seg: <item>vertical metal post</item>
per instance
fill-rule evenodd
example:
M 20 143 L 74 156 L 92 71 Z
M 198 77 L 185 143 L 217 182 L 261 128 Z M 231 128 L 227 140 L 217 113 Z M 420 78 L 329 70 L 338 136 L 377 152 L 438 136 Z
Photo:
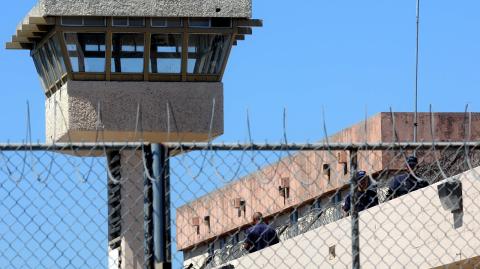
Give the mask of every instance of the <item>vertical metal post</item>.
M 169 159 L 170 153 L 167 147 L 164 147 L 164 152 L 165 154 L 163 174 L 165 186 L 165 200 L 166 206 L 165 211 L 166 233 L 166 256 L 167 262 L 171 264 L 172 258 L 171 241 L 172 243 L 171 236 L 171 215 L 170 190 L 171 192 L 170 183 L 170 163 Z
M 169 225 L 166 221 L 170 218 L 167 216 L 169 205 L 167 201 L 167 191 L 166 189 L 168 182 L 166 169 L 169 167 L 166 165 L 167 157 L 167 151 L 165 147 L 159 144 L 152 144 L 151 148 L 153 160 L 152 166 L 154 182 L 152 184 L 153 210 L 153 232 L 154 240 L 153 238 L 154 246 L 154 269 L 167 269 L 171 268 L 171 264 L 168 258 L 169 251 L 166 249 L 171 245 L 167 242 L 169 230 L 168 229 Z
M 356 177 L 357 171 L 357 156 L 358 152 L 355 148 L 350 151 L 350 168 L 351 172 L 350 191 L 350 206 L 351 224 L 352 246 L 352 269 L 360 269 L 360 255 L 359 232 L 359 220 L 358 211 L 356 210 L 357 200 L 357 196 L 356 192 L 357 192 L 358 181 Z
M 420 0 L 417 0 L 416 3 L 416 65 L 415 84 L 415 88 L 414 109 L 414 115 L 413 138 L 414 142 L 417 142 L 417 138 L 418 118 L 418 91 L 419 69 L 419 50 L 420 20 Z M 414 156 L 416 156 L 416 150 L 414 150 Z
M 144 269 L 153 269 L 153 221 L 152 215 L 153 211 L 152 209 L 153 205 L 152 192 L 152 182 L 147 175 L 152 175 L 152 156 L 150 147 L 146 148 L 148 149 L 143 152 L 146 163 L 146 168 L 148 169 L 144 174 Z

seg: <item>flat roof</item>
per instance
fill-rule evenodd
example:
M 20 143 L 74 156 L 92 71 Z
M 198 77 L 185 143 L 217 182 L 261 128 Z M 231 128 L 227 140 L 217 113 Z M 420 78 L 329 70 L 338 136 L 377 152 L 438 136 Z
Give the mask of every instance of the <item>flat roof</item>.
M 245 26 L 261 26 L 261 21 L 257 20 L 253 20 L 249 22 L 252 16 L 252 0 L 178 0 L 174 1 L 170 0 L 132 0 L 119 2 L 118 0 L 39 0 L 38 2 L 18 25 L 11 41 L 6 44 L 6 49 L 32 49 L 31 40 L 40 37 L 49 31 L 55 24 L 55 17 L 72 16 L 129 17 L 179 17 L 183 18 L 190 17 L 216 17 L 244 19 L 248 22 Z
M 170 0 L 131 0 L 127 1 L 109 0 L 39 0 L 37 6 L 32 10 L 35 15 L 44 17 L 49 16 L 129 16 L 152 17 L 221 17 L 244 18 L 251 18 L 252 14 L 252 0 L 178 0 L 174 1 Z

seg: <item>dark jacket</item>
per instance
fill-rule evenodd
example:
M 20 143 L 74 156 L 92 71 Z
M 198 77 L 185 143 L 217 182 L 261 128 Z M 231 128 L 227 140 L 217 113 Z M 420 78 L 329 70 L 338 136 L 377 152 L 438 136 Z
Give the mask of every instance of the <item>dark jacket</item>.
M 356 193 L 357 199 L 356 207 L 357 212 L 359 212 L 379 204 L 378 199 L 377 193 L 375 190 L 371 189 L 367 189 L 366 191 L 362 192 L 357 191 Z M 342 209 L 347 212 L 351 211 L 350 210 L 351 197 L 349 193 L 345 199 Z
M 264 248 L 275 244 L 279 242 L 279 239 L 275 229 L 264 223 L 260 222 L 247 230 L 247 235 L 245 241 L 251 247 L 247 250 L 251 253 L 260 250 Z
M 388 193 L 387 195 L 388 199 L 396 198 L 406 194 L 425 187 L 429 185 L 425 180 L 419 180 L 410 174 L 406 172 L 405 174 L 397 175 L 390 181 L 389 186 Z

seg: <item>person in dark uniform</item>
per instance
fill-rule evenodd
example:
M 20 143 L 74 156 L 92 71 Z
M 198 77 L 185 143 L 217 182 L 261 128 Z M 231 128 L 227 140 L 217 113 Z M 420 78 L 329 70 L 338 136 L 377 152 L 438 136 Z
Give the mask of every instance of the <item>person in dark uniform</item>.
M 414 156 L 409 156 L 406 161 L 407 163 L 407 168 L 406 172 L 396 176 L 390 181 L 387 195 L 387 199 L 393 199 L 430 185 L 425 181 L 418 178 L 414 176 L 415 167 L 416 168 L 418 163 L 418 159 Z
M 356 176 L 358 182 L 356 195 L 357 197 L 356 209 L 358 213 L 359 212 L 379 204 L 378 199 L 377 192 L 370 188 L 370 181 L 368 176 L 367 176 L 365 171 L 357 171 Z M 351 200 L 351 196 L 349 193 L 346 197 L 342 208 L 346 214 L 349 214 L 351 207 L 350 208 Z
M 247 234 L 246 238 L 244 242 L 244 248 L 250 253 L 255 252 L 272 245 L 279 243 L 279 239 L 275 229 L 274 229 L 263 221 L 263 217 L 260 212 L 256 212 L 253 216 L 253 220 L 254 226 L 253 226 L 247 230 Z

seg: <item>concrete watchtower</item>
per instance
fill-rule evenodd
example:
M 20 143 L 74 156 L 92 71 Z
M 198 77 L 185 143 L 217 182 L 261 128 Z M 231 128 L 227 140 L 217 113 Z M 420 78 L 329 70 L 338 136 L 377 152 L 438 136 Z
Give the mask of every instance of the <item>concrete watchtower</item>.
M 6 44 L 7 49 L 25 49 L 30 50 L 46 96 L 46 132 L 47 142 L 92 142 L 100 140 L 111 142 L 124 142 L 142 139 L 151 142 L 182 141 L 205 141 L 223 134 L 223 89 L 222 78 L 232 46 L 252 32 L 251 27 L 261 25 L 261 21 L 251 19 L 252 11 L 251 0 L 133 0 L 127 1 L 105 0 L 39 0 L 39 2 L 18 26 L 12 41 Z M 211 123 L 213 109 L 215 113 Z M 139 123 L 137 114 L 141 115 Z
M 261 26 L 261 21 L 252 19 L 252 0 L 40 0 L 18 26 L 11 42 L 6 44 L 7 49 L 29 49 L 46 95 L 46 139 L 48 143 L 63 142 L 128 142 L 145 141 L 153 143 L 207 141 L 223 134 L 223 88 L 222 79 L 231 49 L 237 42 L 252 33 L 251 27 Z M 129 163 L 127 159 L 142 160 L 142 155 L 135 151 L 108 152 L 109 165 L 115 165 L 114 175 L 129 179 L 116 184 L 108 183 L 109 222 L 109 268 L 150 268 L 150 263 L 146 262 L 144 232 L 143 170 Z M 155 190 L 162 182 L 153 182 L 153 196 L 169 205 L 164 191 L 155 196 Z M 155 268 L 169 267 L 169 260 L 154 257 Z M 169 245 L 168 237 L 161 240 L 160 244 Z M 168 225 L 168 221 L 158 220 L 163 226 Z M 153 212 L 158 201 L 153 198 Z

